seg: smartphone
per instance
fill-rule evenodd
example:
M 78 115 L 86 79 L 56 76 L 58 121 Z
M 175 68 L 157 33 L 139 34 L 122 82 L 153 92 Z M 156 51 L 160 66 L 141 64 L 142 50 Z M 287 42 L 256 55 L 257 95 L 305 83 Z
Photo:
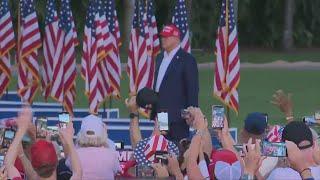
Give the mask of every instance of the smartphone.
M 166 165 L 168 165 L 168 159 L 163 155 L 167 155 L 170 154 L 166 151 L 156 151 L 155 154 L 155 161 L 156 163 L 160 163 Z
M 1 168 L 4 164 L 4 154 L 0 154 L 0 166 Z
M 70 121 L 70 116 L 68 112 L 60 112 L 59 115 L 59 127 L 62 128 L 66 128 L 68 124 Z
M 315 112 L 315 116 L 314 116 L 316 120 L 320 120 L 320 111 L 316 111 L 318 112 Z
M 47 125 L 47 121 L 48 121 L 46 117 L 38 117 L 36 120 L 36 137 L 39 138 L 45 138 L 46 136 Z
M 0 131 L 0 143 L 2 144 L 4 136 L 5 128 L 1 128 Z
M 23 137 L 22 142 L 27 144 L 31 142 L 31 140 L 29 136 L 30 135 L 25 134 Z
M 53 136 L 58 135 L 59 131 L 58 132 L 58 127 L 56 126 L 47 126 L 48 133 L 49 131 L 52 137 Z
M 12 129 L 5 129 L 4 134 L 2 145 L 3 148 L 9 148 L 9 147 L 13 140 L 15 135 L 15 130 L 11 128 Z
M 261 113 L 265 116 L 266 122 L 267 124 L 268 122 L 268 114 L 266 113 Z
M 303 121 L 306 125 L 310 126 L 318 124 L 317 123 L 317 122 L 313 116 L 305 116 L 304 118 L 303 116 Z
M 137 178 L 156 178 L 155 172 L 153 168 L 149 166 L 140 165 L 136 165 L 135 168 L 135 174 Z
M 181 109 L 181 118 L 186 119 L 191 117 L 191 115 L 187 109 Z
M 219 128 L 219 129 L 224 127 L 224 107 L 220 105 L 213 105 L 212 108 L 212 128 Z
M 167 111 L 163 111 L 161 112 L 160 112 L 157 114 L 159 126 L 159 130 L 162 131 L 167 131 L 169 130 L 168 119 L 168 113 Z
M 56 126 L 47 126 L 47 129 L 51 136 L 51 141 L 57 141 L 58 143 L 59 139 L 59 134 L 58 127 Z
M 120 149 L 124 149 L 124 142 L 115 142 L 115 146 L 117 150 Z
M 234 145 L 234 147 L 241 157 L 244 157 L 245 156 L 243 150 L 243 145 Z
M 261 154 L 262 156 L 279 157 L 286 157 L 287 155 L 287 151 L 285 143 L 273 143 L 266 141 L 262 141 L 261 144 Z

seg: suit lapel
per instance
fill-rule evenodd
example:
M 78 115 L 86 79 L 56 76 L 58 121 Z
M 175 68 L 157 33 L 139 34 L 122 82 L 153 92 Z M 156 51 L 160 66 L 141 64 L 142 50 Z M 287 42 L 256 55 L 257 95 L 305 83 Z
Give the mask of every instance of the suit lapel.
M 159 89 L 160 89 L 162 84 L 167 80 L 171 73 L 173 73 L 175 71 L 176 65 L 180 59 L 181 57 L 180 58 L 180 54 L 182 50 L 181 48 L 180 48 L 175 55 L 171 61 L 167 69 L 162 81 Z
M 155 71 L 154 76 L 154 80 L 153 89 L 155 90 L 156 88 L 157 80 L 160 66 L 162 62 L 164 56 L 164 52 L 161 52 L 157 58 L 156 61 Z

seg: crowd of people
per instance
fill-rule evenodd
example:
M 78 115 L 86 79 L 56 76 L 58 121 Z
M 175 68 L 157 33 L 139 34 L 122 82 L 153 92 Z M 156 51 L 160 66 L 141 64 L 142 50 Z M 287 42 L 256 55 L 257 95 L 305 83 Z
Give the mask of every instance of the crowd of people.
M 23 179 L 34 180 L 82 180 L 143 179 L 158 179 L 199 180 L 206 179 L 229 180 L 251 180 L 255 179 L 282 180 L 287 179 L 291 180 L 300 179 L 309 180 L 320 179 L 320 162 L 319 137 L 317 133 L 301 121 L 294 121 L 291 98 L 282 91 L 277 91 L 272 103 L 280 108 L 284 113 L 287 122 L 286 126 L 270 125 L 265 114 L 258 112 L 247 114 L 237 145 L 229 132 L 227 117 L 223 118 L 223 128 L 213 129 L 221 146 L 213 147 L 210 127 L 208 127 L 208 120 L 198 106 L 199 84 L 197 64 L 194 57 L 180 48 L 180 30 L 173 25 L 169 25 L 164 27 L 161 33 L 161 43 L 164 50 L 158 55 L 155 67 L 154 89 L 143 88 L 135 95 L 126 100 L 125 103 L 130 115 L 130 135 L 131 147 L 134 152 L 127 163 L 121 169 L 114 141 L 108 138 L 108 127 L 99 117 L 92 115 L 83 118 L 80 130 L 74 139 L 74 131 L 72 120 L 67 124 L 58 128 L 58 136 L 54 129 L 45 130 L 39 126 L 42 132 L 41 137 L 36 136 L 36 126 L 31 122 L 32 116 L 32 111 L 30 107 L 23 107 L 12 126 L 16 126 L 13 141 L 1 143 L 9 148 L 1 147 L 0 161 L 4 158 L 4 163 L 0 170 L 0 180 L 19 180 Z M 149 137 L 143 139 L 139 124 L 139 111 L 151 110 L 150 119 L 154 121 L 154 128 Z M 166 111 L 168 130 L 160 131 L 157 114 L 161 109 Z M 275 143 L 275 146 L 269 147 L 264 142 Z M 190 127 L 194 128 L 194 132 L 190 134 Z M 29 140 L 24 140 L 27 133 Z M 7 137 L 1 137 L 3 142 Z
M 288 121 L 287 125 L 283 127 L 268 124 L 263 114 L 255 112 L 248 115 L 241 131 L 239 140 L 242 145 L 242 154 L 235 147 L 235 142 L 228 129 L 227 119 L 224 117 L 224 128 L 215 130 L 221 145 L 221 149 L 213 149 L 208 125 L 208 121 L 199 108 L 190 106 L 187 110 L 190 116 L 188 122 L 195 130 L 192 136 L 176 141 L 165 138 L 166 133 L 159 130 L 157 117 L 155 118 L 153 131 L 149 138 L 142 138 L 141 132 L 139 128 L 139 117 L 131 117 L 130 122 L 130 135 L 131 145 L 134 152 L 130 159 L 121 170 L 116 150 L 112 141 L 108 138 L 106 125 L 99 116 L 89 115 L 82 120 L 81 128 L 74 141 L 74 131 L 72 121 L 64 128 L 59 129 L 59 140 L 51 140 L 49 130 L 45 138 L 36 138 L 36 126 L 31 122 L 32 111 L 30 107 L 22 107 L 16 122 L 16 131 L 14 139 L 8 149 L 1 149 L 1 153 L 5 154 L 4 163 L 0 170 L 0 180 L 11 179 L 15 180 L 24 179 L 75 179 L 94 180 L 129 179 L 133 178 L 140 179 L 208 179 L 266 179 L 270 180 L 285 179 L 320 179 L 320 163 L 319 136 L 301 121 L 293 121 L 291 99 L 287 97 L 280 91 L 275 94 L 276 103 L 283 111 Z M 275 143 L 285 143 L 287 154 L 282 157 L 263 157 L 261 151 L 261 141 L 267 141 Z M 139 107 L 135 95 L 125 102 L 129 113 L 138 113 Z M 22 143 L 25 134 L 29 135 L 31 143 Z M 63 146 L 63 157 L 58 144 Z

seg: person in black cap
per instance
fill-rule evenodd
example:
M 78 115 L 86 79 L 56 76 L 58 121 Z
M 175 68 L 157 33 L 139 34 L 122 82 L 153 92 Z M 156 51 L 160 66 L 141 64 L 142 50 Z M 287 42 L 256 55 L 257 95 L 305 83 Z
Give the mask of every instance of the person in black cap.
M 311 170 L 313 177 L 318 178 L 320 177 L 320 166 L 314 161 L 313 156 L 315 146 L 311 130 L 310 131 L 309 127 L 302 122 L 297 121 L 293 121 L 286 125 L 282 133 L 282 140 L 283 142 L 290 141 L 297 145 L 303 155 L 304 159 L 302 163 L 306 164 L 308 168 L 304 169 L 307 170 Z M 279 179 L 279 177 L 284 177 L 287 179 L 301 179 L 300 176 L 303 172 L 298 172 L 294 170 L 291 168 L 278 168 L 274 170 L 273 170 L 270 175 L 268 179 Z

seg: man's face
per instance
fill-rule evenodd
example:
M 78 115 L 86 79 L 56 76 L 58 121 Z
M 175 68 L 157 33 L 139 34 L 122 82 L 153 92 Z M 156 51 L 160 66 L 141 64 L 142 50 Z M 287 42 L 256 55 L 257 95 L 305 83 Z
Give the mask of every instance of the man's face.
M 169 49 L 171 49 L 175 43 L 176 39 L 177 38 L 173 36 L 167 37 L 163 37 L 162 35 L 161 40 L 162 48 L 166 50 Z

